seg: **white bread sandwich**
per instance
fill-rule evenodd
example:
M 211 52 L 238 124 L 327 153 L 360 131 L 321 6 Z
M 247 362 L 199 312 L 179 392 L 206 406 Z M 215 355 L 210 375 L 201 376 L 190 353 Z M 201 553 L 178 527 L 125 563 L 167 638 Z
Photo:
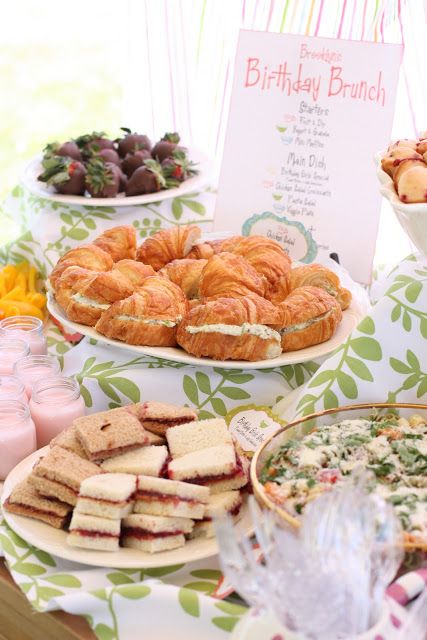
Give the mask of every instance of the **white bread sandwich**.
M 49 450 L 47 455 L 39 459 L 33 468 L 32 472 L 28 478 L 29 481 L 41 495 L 59 500 L 60 501 L 74 506 L 76 504 L 81 484 L 86 479 L 101 472 L 100 468 L 96 465 L 88 460 L 83 459 L 68 450 L 55 446 Z
M 178 480 L 208 486 L 211 494 L 240 488 L 247 484 L 248 478 L 247 470 L 244 466 L 244 461 L 236 454 L 233 446 L 228 444 L 201 449 L 174 459 L 168 464 L 168 475 L 170 479 Z
M 203 520 L 196 522 L 192 531 L 189 535 L 190 538 L 201 537 L 211 538 L 215 536 L 215 532 L 213 524 L 213 519 L 222 517 L 229 514 L 236 523 L 240 517 L 242 502 L 242 498 L 239 491 L 225 491 L 227 492 L 211 495 L 207 504 Z
M 123 519 L 122 524 L 122 546 L 128 547 L 151 553 L 158 552 L 181 547 L 185 544 L 185 539 L 184 535 L 190 533 L 193 527 L 193 521 L 187 518 L 171 517 L 162 517 L 153 515 L 137 514 L 132 514 Z
M 203 486 L 160 478 L 155 478 L 147 476 L 138 476 L 138 483 L 135 498 L 134 513 L 145 514 L 149 514 L 161 516 L 172 516 L 197 519 L 204 518 L 205 506 L 209 498 L 209 489 Z
M 174 426 L 183 424 L 197 420 L 197 411 L 186 407 L 152 401 L 148 401 L 138 405 L 135 405 L 138 416 L 144 428 L 153 433 L 164 437 L 169 428 Z
M 195 421 L 182 425 L 173 427 L 167 430 L 166 436 L 171 456 L 174 459 L 195 451 L 206 448 L 222 445 L 232 445 L 233 441 L 224 419 L 220 418 L 215 418 L 199 421 Z
M 140 447 L 148 444 L 148 438 L 144 429 L 137 418 L 126 411 L 121 411 L 102 412 L 74 419 L 73 426 L 75 427 L 77 436 L 89 459 L 93 461 L 103 460 Z
M 163 476 L 166 472 L 169 455 L 167 447 L 163 446 L 147 446 L 132 450 L 106 460 L 101 463 L 101 468 L 110 473 L 123 473 L 159 477 Z
M 58 446 L 71 452 L 75 454 L 84 459 L 88 459 L 84 449 L 77 438 L 75 426 L 72 426 L 59 433 L 56 437 L 52 439 L 50 443 L 50 447 Z
M 50 498 L 46 498 L 38 494 L 36 490 L 32 484 L 26 480 L 16 485 L 2 507 L 8 512 L 42 521 L 58 529 L 64 528 L 67 522 L 72 509 L 70 505 Z
M 67 543 L 72 546 L 103 551 L 115 551 L 119 549 L 120 531 L 120 520 L 115 520 L 88 515 L 74 511 L 71 521 L 67 538 Z
M 134 496 L 136 489 L 136 475 L 121 473 L 103 473 L 86 479 L 81 484 L 79 495 L 75 509 L 75 512 L 111 519 L 119 519 L 131 513 L 133 505 Z

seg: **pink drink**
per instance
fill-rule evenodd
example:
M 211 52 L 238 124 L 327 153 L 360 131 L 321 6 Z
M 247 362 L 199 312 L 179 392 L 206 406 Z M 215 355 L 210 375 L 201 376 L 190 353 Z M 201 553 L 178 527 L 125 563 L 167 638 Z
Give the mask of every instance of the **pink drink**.
M 28 356 L 30 352 L 28 344 L 24 340 L 6 337 L 0 335 L 0 375 L 12 375 L 15 363 L 20 359 Z
M 0 376 L 0 400 L 18 400 L 26 404 L 28 403 L 28 399 L 26 394 L 24 385 L 17 377 L 13 376 Z
M 58 360 L 54 357 L 48 356 L 31 355 L 21 359 L 14 365 L 14 375 L 20 379 L 24 383 L 26 392 L 28 399 L 31 397 L 32 387 L 37 380 L 53 376 L 60 374 L 60 368 Z
M 47 344 L 46 339 L 43 333 L 43 324 L 40 319 L 30 316 L 16 316 L 3 319 L 0 323 L 0 337 L 18 338 L 28 343 L 31 355 L 47 355 Z
M 74 419 L 85 415 L 85 403 L 80 394 L 79 386 L 75 379 L 58 376 L 52 376 L 48 378 L 38 380 L 34 385 L 29 406 L 32 418 L 35 424 L 37 435 L 37 444 L 39 448 L 45 446 L 56 436 L 71 425 Z
M 12 401 L 0 400 L 0 480 L 5 479 L 8 473 L 22 460 L 36 450 L 36 435 L 35 426 L 30 416 L 28 405 L 18 401 Z

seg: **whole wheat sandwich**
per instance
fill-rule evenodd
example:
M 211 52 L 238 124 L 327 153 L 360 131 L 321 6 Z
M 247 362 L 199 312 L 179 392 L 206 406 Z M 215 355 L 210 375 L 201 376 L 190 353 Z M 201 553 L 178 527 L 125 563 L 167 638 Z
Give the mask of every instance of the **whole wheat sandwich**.
M 139 420 L 127 411 L 118 410 L 98 413 L 75 419 L 73 425 L 76 430 L 76 435 L 88 458 L 93 461 L 103 460 L 148 444 L 149 439 Z
M 41 521 L 58 529 L 64 528 L 69 518 L 72 508 L 70 505 L 51 498 L 46 498 L 38 494 L 34 486 L 26 479 L 15 487 L 3 505 L 8 512 L 23 516 L 26 516 Z
M 135 475 L 120 473 L 103 473 L 86 479 L 81 484 L 79 495 L 74 512 L 111 519 L 120 519 L 132 511 L 134 496 L 137 484 Z
M 100 473 L 100 468 L 92 462 L 83 459 L 70 451 L 57 446 L 50 449 L 47 455 L 39 459 L 35 465 L 28 479 L 28 480 L 40 494 L 47 497 L 54 498 L 60 501 L 74 506 L 76 504 L 81 484 L 85 479 Z
M 185 535 L 191 532 L 194 525 L 193 520 L 188 518 L 174 517 L 166 517 L 143 514 L 132 514 L 123 519 L 122 524 L 122 536 L 121 541 L 123 546 L 152 553 L 178 548 L 185 544 Z
M 160 478 L 156 478 L 148 476 L 138 476 L 137 490 L 135 496 L 134 513 L 150 514 L 161 516 L 175 516 L 196 519 L 200 519 L 204 517 L 205 507 L 209 499 L 209 489 L 203 486 Z
M 138 416 L 144 428 L 153 433 L 164 436 L 169 428 L 197 420 L 198 416 L 197 412 L 191 408 L 153 401 L 148 401 L 141 404 L 138 412 Z
M 71 424 L 71 426 L 60 433 L 54 438 L 51 440 L 50 445 L 51 448 L 57 446 L 67 450 L 84 459 L 88 459 L 84 449 L 77 437 L 75 426 Z

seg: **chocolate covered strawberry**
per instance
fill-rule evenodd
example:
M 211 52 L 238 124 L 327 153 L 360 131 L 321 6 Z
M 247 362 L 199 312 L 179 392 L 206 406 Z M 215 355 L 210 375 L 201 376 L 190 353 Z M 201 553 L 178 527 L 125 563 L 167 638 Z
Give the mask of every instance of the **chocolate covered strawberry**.
M 158 163 L 151 159 L 145 161 L 144 165 L 136 169 L 128 181 L 126 189 L 126 196 L 131 196 L 140 195 L 157 192 L 166 187 L 166 181 L 163 175 L 161 167 Z
M 46 183 L 54 187 L 57 192 L 66 195 L 83 195 L 86 187 L 85 185 L 86 169 L 82 163 L 69 157 L 53 156 L 45 156 L 42 163 L 44 170 L 42 174 L 38 176 L 38 180 Z
M 127 134 L 122 138 L 117 140 L 118 144 L 118 151 L 119 155 L 123 158 L 129 153 L 134 153 L 140 150 L 151 150 L 151 142 L 147 136 L 143 134 L 139 134 L 131 131 L 130 129 L 125 127 L 121 127 L 121 130 Z
M 43 151 L 44 156 L 50 156 L 54 155 L 64 157 L 69 157 L 73 159 L 78 161 L 82 161 L 82 155 L 78 146 L 74 141 L 68 141 L 61 144 L 62 143 L 55 142 L 47 144 Z
M 98 157 L 92 157 L 87 164 L 86 187 L 92 197 L 103 198 L 111 198 L 116 197 L 120 189 L 120 182 L 122 173 L 120 167 L 112 163 L 104 162 L 102 158 Z
M 120 157 L 115 149 L 110 148 L 106 148 L 100 149 L 94 144 L 90 147 L 92 157 L 100 157 L 106 162 L 110 162 L 119 166 L 121 165 Z
M 144 160 L 151 159 L 151 155 L 149 150 L 143 149 L 137 151 L 134 153 L 127 153 L 124 159 L 122 160 L 121 165 L 123 171 L 129 178 L 137 168 L 144 165 Z
M 94 151 L 99 151 L 103 149 L 114 149 L 114 141 L 106 137 L 105 132 L 93 132 L 90 134 L 85 134 L 80 136 L 75 139 L 75 142 L 81 151 L 84 158 L 88 158 L 92 155 Z
M 160 141 L 155 144 L 151 151 L 152 157 L 160 163 L 167 158 L 172 156 L 173 152 L 175 151 L 180 140 L 180 135 L 176 132 L 171 133 L 166 133 Z
M 198 173 L 195 168 L 195 164 L 189 160 L 183 150 L 174 150 L 172 156 L 165 159 L 161 164 L 163 174 L 166 180 L 166 188 L 176 187 L 180 183 L 189 178 L 189 177 Z

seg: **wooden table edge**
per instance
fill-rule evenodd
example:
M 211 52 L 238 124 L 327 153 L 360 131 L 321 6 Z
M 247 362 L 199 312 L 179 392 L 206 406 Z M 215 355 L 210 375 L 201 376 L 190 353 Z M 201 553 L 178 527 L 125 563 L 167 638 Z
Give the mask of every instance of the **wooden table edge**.
M 81 616 L 70 614 L 60 610 L 46 613 L 36 613 L 27 599 L 13 580 L 6 566 L 4 558 L 0 558 L 0 632 L 5 640 L 19 640 L 15 637 L 4 635 L 7 630 L 7 621 L 1 611 L 2 605 L 15 614 L 14 618 L 22 630 L 23 634 L 27 633 L 28 637 L 32 638 L 39 626 L 41 634 L 45 634 L 46 640 L 58 638 L 62 640 L 96 640 L 96 637 L 86 620 Z M 19 613 L 19 620 L 15 619 Z

